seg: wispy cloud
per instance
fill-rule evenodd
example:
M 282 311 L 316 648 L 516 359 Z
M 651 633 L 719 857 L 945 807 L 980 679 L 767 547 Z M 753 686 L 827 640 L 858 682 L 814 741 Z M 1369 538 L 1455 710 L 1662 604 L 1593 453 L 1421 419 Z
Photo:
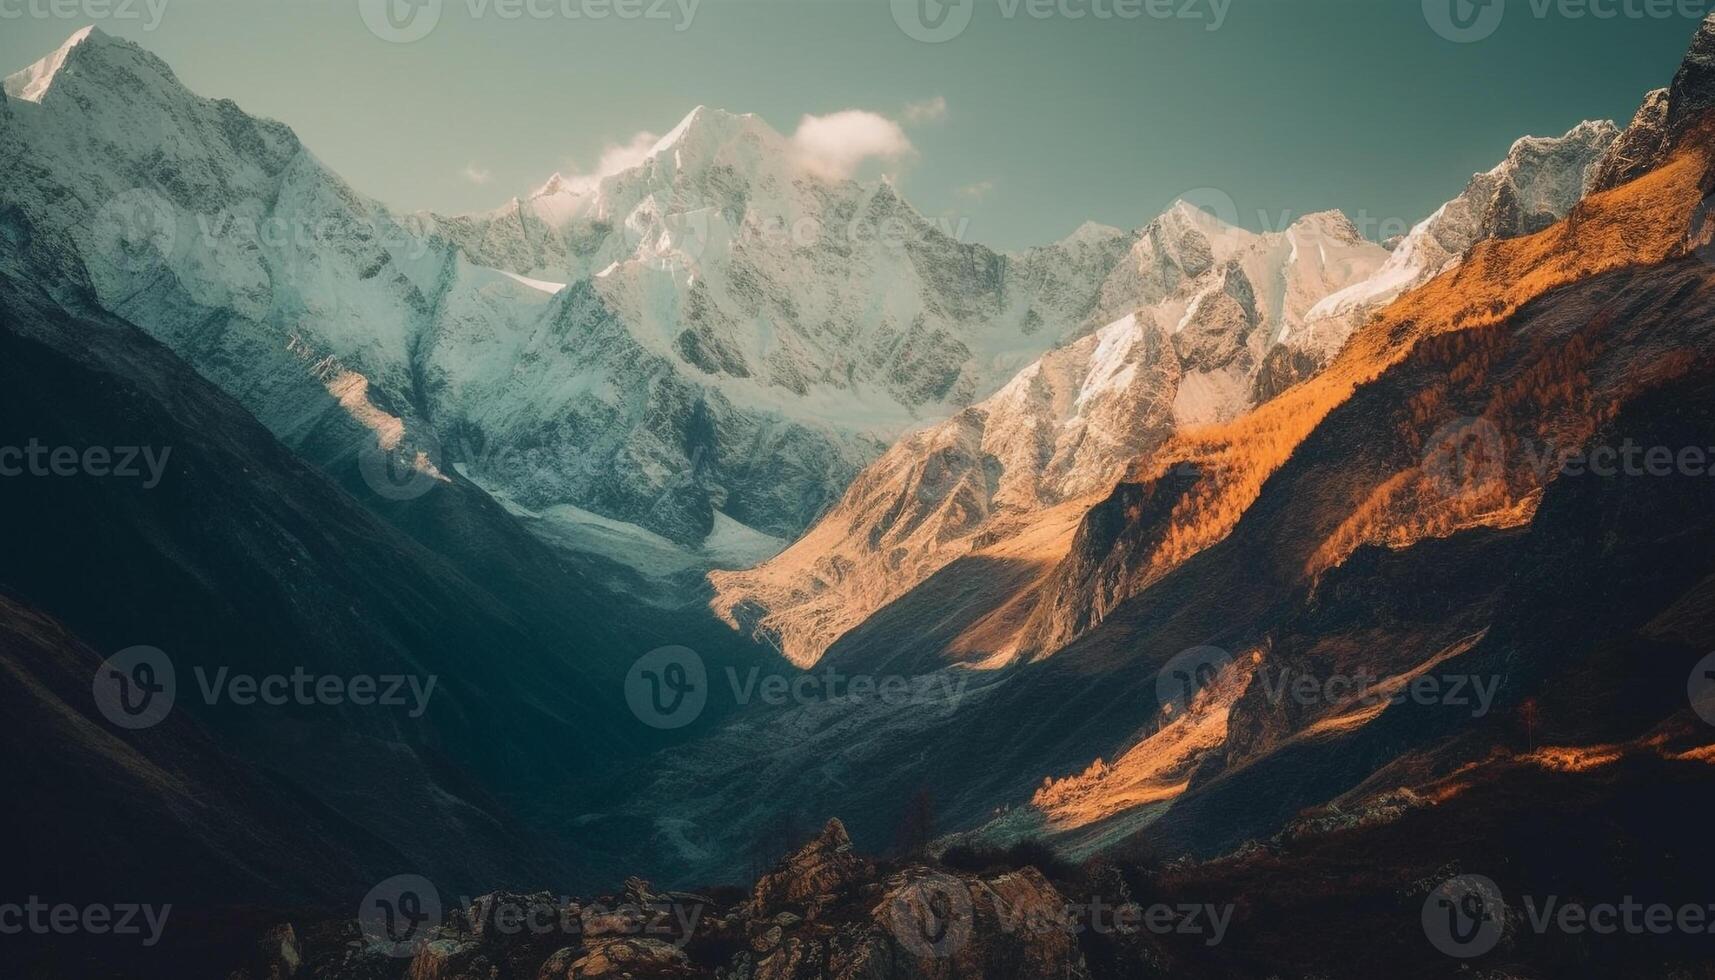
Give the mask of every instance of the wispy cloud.
M 656 133 L 645 131 L 638 131 L 622 142 L 609 142 L 605 144 L 593 169 L 586 171 L 574 168 L 562 174 L 563 181 L 572 189 L 580 192 L 594 189 L 601 179 L 637 166 L 643 162 L 660 138 Z
M 994 192 L 998 183 L 992 179 L 986 179 L 957 188 L 956 192 L 959 196 L 976 201 L 981 201 Z
M 937 95 L 929 99 L 909 103 L 904 107 L 903 117 L 906 124 L 917 125 L 942 121 L 947 117 L 948 106 L 944 96 Z
M 868 160 L 898 161 L 916 152 L 899 123 L 875 112 L 851 109 L 820 116 L 804 115 L 792 140 L 802 163 L 812 171 L 829 178 L 849 178 Z
M 479 167 L 475 164 L 469 164 L 460 172 L 462 177 L 468 181 L 479 186 L 488 184 L 492 178 L 492 171 Z

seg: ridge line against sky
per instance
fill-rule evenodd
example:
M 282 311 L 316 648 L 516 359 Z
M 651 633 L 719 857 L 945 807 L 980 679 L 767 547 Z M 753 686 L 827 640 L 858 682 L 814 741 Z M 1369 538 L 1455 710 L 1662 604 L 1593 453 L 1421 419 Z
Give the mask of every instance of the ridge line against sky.
M 1468 0 L 1379 3 L 1354 0 L 1002 0 L 760 0 L 409 0 L 438 6 L 432 31 L 402 43 L 365 23 L 383 0 L 279 5 L 253 0 L 0 0 L 0 69 L 9 74 L 48 53 L 88 22 L 166 59 L 189 89 L 291 125 L 314 153 L 361 191 L 403 211 L 484 212 L 538 188 L 552 173 L 588 174 L 638 153 L 698 104 L 759 116 L 784 135 L 817 142 L 834 172 L 894 176 L 904 196 L 928 215 L 958 218 L 966 239 L 1008 249 L 1060 239 L 1088 220 L 1129 229 L 1147 222 L 1178 196 L 1211 187 L 1231 198 L 1245 227 L 1278 227 L 1303 214 L 1338 207 L 1373 238 L 1401 231 L 1457 192 L 1472 173 L 1492 167 L 1519 135 L 1559 135 L 1585 119 L 1627 121 L 1647 90 L 1665 85 L 1710 2 L 1686 0 L 1655 7 L 1625 0 L 1494 0 L 1504 16 L 1473 41 L 1451 40 L 1434 7 Z M 921 40 L 935 15 L 960 30 L 936 44 Z M 1668 10 L 1667 16 L 1623 16 L 1626 10 Z

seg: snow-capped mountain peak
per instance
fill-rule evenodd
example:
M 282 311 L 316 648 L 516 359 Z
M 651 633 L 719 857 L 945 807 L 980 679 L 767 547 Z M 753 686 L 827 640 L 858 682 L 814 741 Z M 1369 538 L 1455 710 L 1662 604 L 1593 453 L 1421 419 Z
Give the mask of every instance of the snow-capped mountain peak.
M 774 560 L 752 570 L 714 573 L 717 612 L 733 624 L 768 637 L 798 664 L 814 663 L 843 632 L 960 558 L 993 547 L 999 564 L 1014 563 L 1033 529 L 1055 525 L 1050 515 L 1108 489 L 1132 462 L 1160 444 L 1178 427 L 1230 420 L 1280 384 L 1276 352 L 1319 298 L 1374 273 L 1388 255 L 1336 211 L 1304 216 L 1282 232 L 1256 233 L 1230 224 L 1189 202 L 1178 202 L 1138 233 L 1113 240 L 1129 246 L 1103 286 L 1098 310 L 1112 318 L 1022 369 L 998 392 L 945 422 L 905 437 L 859 476 L 839 504 L 802 539 Z
M 722 149 L 743 138 L 755 139 L 774 149 L 785 146 L 785 138 L 755 114 L 732 112 L 699 104 L 655 143 L 648 155 L 651 160 L 672 153 L 674 165 L 684 168 L 711 161 Z
M 1446 267 L 1479 239 L 1512 235 L 1550 215 L 1561 217 L 1583 196 L 1587 174 L 1615 134 L 1612 125 L 1591 122 L 1558 139 L 1526 139 L 1514 144 L 1506 158 L 1389 251 L 1369 240 L 1338 210 L 1306 214 L 1281 231 L 1255 233 L 1228 223 L 1190 201 L 1179 201 L 1140 231 L 1103 287 L 1098 310 L 1113 314 L 1105 325 L 1047 354 L 991 397 L 946 422 L 905 438 L 855 480 L 843 500 L 800 541 L 754 570 L 713 573 L 716 612 L 731 624 L 774 641 L 795 663 L 813 664 L 848 631 L 968 555 L 970 567 L 1021 567 L 1037 561 L 1064 508 L 1083 510 L 1083 496 L 1101 491 L 1178 429 L 1229 420 L 1315 372 L 1335 354 L 1361 315 Z M 972 644 L 935 654 L 1003 662 L 1015 652 L 984 620 L 972 628 Z M 953 581 L 964 601 L 988 588 L 1000 597 L 1016 585 Z
M 1464 191 L 1406 234 L 1377 276 L 1327 297 L 1308 314 L 1311 320 L 1339 321 L 1342 328 L 1329 332 L 1342 341 L 1356 320 L 1444 270 L 1478 242 L 1490 238 L 1510 238 L 1537 230 L 1564 216 L 1590 190 L 1601 160 L 1620 133 L 1611 121 L 1585 121 L 1559 137 L 1525 137 L 1513 142 L 1506 157 L 1491 170 L 1474 175 Z
M 170 66 L 150 52 L 133 42 L 106 33 L 98 26 L 91 24 L 76 31 L 54 50 L 30 65 L 5 77 L 0 86 L 9 100 L 40 105 L 50 92 L 68 84 L 76 86 L 87 77 L 95 84 L 108 86 L 114 95 L 124 98 L 157 97 L 182 88 Z
M 1179 235 L 1193 229 L 1213 240 L 1231 237 L 1233 233 L 1243 231 L 1235 225 L 1228 222 L 1208 209 L 1188 200 L 1178 199 L 1155 220 L 1165 229 L 1170 229 Z
M 1127 234 L 1124 230 L 1094 221 L 1085 221 L 1058 243 L 1063 246 L 1077 246 L 1102 243 L 1123 237 Z
M 1071 243 L 1003 256 L 920 214 L 888 183 L 834 179 L 801 166 L 789 141 L 756 117 L 699 106 L 634 162 L 588 179 L 564 173 L 487 215 L 400 217 L 345 184 L 307 152 L 288 127 L 184 90 L 165 64 L 135 45 L 88 31 L 11 79 L 7 89 L 38 101 L 1 104 L 0 151 L 27 166 L 0 189 L 0 204 L 36 238 L 30 261 L 67 263 L 50 278 L 88 277 L 99 300 L 170 345 L 309 458 L 348 470 L 361 443 L 381 448 L 371 421 L 385 420 L 392 449 L 478 481 L 511 503 L 543 515 L 565 507 L 643 526 L 693 547 L 722 519 L 786 536 L 800 532 L 897 433 L 941 419 L 988 395 L 1051 346 L 1086 329 L 1102 284 L 1131 237 L 1082 233 Z M 129 241 L 139 218 L 147 237 Z
M 92 24 L 74 33 L 56 50 L 30 66 L 6 77 L 3 84 L 3 89 L 7 97 L 27 102 L 39 103 L 70 56 L 73 50 L 99 34 L 98 41 L 107 37 Z
M 171 68 L 164 61 L 131 41 L 111 36 L 92 24 L 70 35 L 60 46 L 31 65 L 4 78 L 3 88 L 8 99 L 40 105 L 59 90 L 88 92 L 94 101 L 119 101 L 132 104 L 188 96 Z
M 1302 236 L 1310 235 L 1323 236 L 1335 240 L 1350 242 L 1356 242 L 1364 240 L 1361 233 L 1345 213 L 1337 209 L 1329 210 L 1307 214 L 1295 220 L 1287 229 L 1287 234 Z

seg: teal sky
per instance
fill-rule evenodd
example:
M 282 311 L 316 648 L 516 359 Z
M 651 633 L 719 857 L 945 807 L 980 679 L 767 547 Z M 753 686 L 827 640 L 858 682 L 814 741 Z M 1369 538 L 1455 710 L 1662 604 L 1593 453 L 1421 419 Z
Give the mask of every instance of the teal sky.
M 921 43 L 902 32 L 887 0 L 700 0 L 685 31 L 673 20 L 472 17 L 470 5 L 504 0 L 447 0 L 434 31 L 415 43 L 386 43 L 367 30 L 354 0 L 167 0 L 162 21 L 37 16 L 52 0 L 0 0 L 0 38 L 0 64 L 9 73 L 50 50 L 86 21 L 139 42 L 169 61 L 189 88 L 290 124 L 316 153 L 361 190 L 400 208 L 455 212 L 492 208 L 560 170 L 589 170 L 607 145 L 641 131 L 664 132 L 697 103 L 758 114 L 789 135 L 803 115 L 857 108 L 903 120 L 906 105 L 944 98 L 945 117 L 905 127 L 915 151 L 899 177 L 905 195 L 925 212 L 968 220 L 966 238 L 1005 248 L 1053 240 L 1088 219 L 1131 228 L 1188 190 L 1214 186 L 1231 197 L 1250 226 L 1316 210 L 1339 207 L 1369 228 L 1416 221 L 1458 190 L 1471 172 L 1491 166 L 1519 134 L 1559 134 L 1584 118 L 1628 119 L 1646 90 L 1666 84 L 1698 25 L 1681 14 L 1658 19 L 1536 17 L 1531 0 L 1511 0 L 1498 31 L 1477 43 L 1452 43 L 1429 28 L 1420 0 L 1232 0 L 1220 30 L 1209 31 L 1211 0 L 1171 0 L 1203 14 L 1202 20 L 1033 17 L 1011 0 L 976 0 L 969 28 L 946 43 Z M 1056 0 L 1079 10 L 1112 11 L 1115 0 Z

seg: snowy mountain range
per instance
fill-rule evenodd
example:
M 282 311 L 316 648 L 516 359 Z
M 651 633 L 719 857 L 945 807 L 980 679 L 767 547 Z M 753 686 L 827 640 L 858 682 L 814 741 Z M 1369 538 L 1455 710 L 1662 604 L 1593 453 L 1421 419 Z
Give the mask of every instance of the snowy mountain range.
M 0 154 L 23 176 L 0 190 L 0 204 L 54 245 L 44 279 L 86 279 L 106 307 L 140 324 L 241 400 L 276 434 L 329 469 L 346 474 L 370 454 L 386 453 L 384 494 L 422 493 L 464 474 L 522 511 L 599 524 L 630 523 L 694 549 L 715 529 L 717 514 L 756 547 L 803 530 L 900 432 L 938 420 L 989 394 L 1051 346 L 1102 319 L 1100 287 L 1132 239 L 1121 231 L 1090 226 L 1057 244 L 1008 255 L 966 242 L 908 206 L 888 183 L 836 179 L 801 164 L 785 140 L 756 118 L 699 108 L 657 143 L 640 164 L 591 183 L 555 177 L 528 199 L 479 216 L 398 215 L 351 189 L 281 125 L 187 92 L 159 58 L 92 28 L 9 79 Z
M 1626 130 L 1594 121 L 1555 138 L 1527 138 L 1399 241 L 1371 243 L 1336 211 L 1252 233 L 1182 202 L 1133 232 L 1088 223 L 1058 244 L 1001 254 L 907 205 L 892 184 L 832 178 L 756 118 L 703 109 L 603 178 L 559 176 L 494 212 L 462 216 L 398 213 L 351 189 L 284 126 L 192 94 L 142 48 L 88 30 L 2 86 L 0 151 L 0 446 L 171 446 L 147 493 L 123 479 L 0 477 L 0 510 L 16 518 L 0 559 L 0 735 L 15 771 L 5 864 L 18 894 L 172 900 L 174 928 L 160 948 L 60 934 L 9 937 L 8 976 L 814 977 L 1362 975 L 1374 961 L 1426 978 L 1468 968 L 1536 976 L 1680 976 L 1709 958 L 1691 932 L 1604 945 L 1563 930 L 1504 929 L 1478 958 L 1427 956 L 1447 877 L 1493 872 L 1513 903 L 1472 920 L 1520 923 L 1537 894 L 1697 900 L 1715 865 L 1702 838 L 1715 778 L 1715 505 L 1706 448 L 1715 444 L 1715 16 L 1709 17 L 1669 87 L 1649 95 Z M 211 697 L 205 677 L 282 677 L 431 680 L 411 711 L 351 698 Z M 1225 908 L 1227 938 L 1076 924 L 1062 911 L 1141 906 Z M 132 672 L 144 705 L 166 692 L 171 714 L 138 729 L 102 693 L 139 652 L 174 674 Z M 681 909 L 660 939 L 631 934 L 657 908 Z M 922 949 L 938 922 L 956 948 Z
M 1308 216 L 1280 234 L 1252 235 L 1183 205 L 1133 234 L 1090 223 L 1056 244 L 1004 255 L 909 206 L 888 182 L 838 179 L 802 162 L 791 143 L 756 117 L 698 107 L 632 166 L 599 178 L 553 177 L 530 196 L 478 216 L 399 215 L 350 188 L 282 125 L 185 91 L 166 64 L 135 45 L 88 28 L 7 81 L 0 155 L 18 175 L 0 196 L 43 281 L 86 284 L 106 308 L 137 323 L 242 402 L 278 437 L 346 482 L 404 498 L 468 478 L 557 541 L 640 562 L 640 552 L 700 554 L 705 564 L 744 567 L 779 550 L 850 493 L 909 485 L 917 512 L 863 548 L 897 547 L 925 534 L 936 546 L 908 549 L 921 568 L 894 584 L 909 584 L 984 533 L 993 514 L 1025 516 L 1106 487 L 1127 460 L 1177 426 L 1224 421 L 1317 369 L 1370 309 L 1443 267 L 1490 228 L 1527 229 L 1570 206 L 1613 127 L 1591 124 L 1560 140 L 1528 141 L 1388 254 L 1335 215 Z M 898 517 L 887 491 L 857 509 Z M 853 479 L 886 451 L 889 478 Z M 932 477 L 900 477 L 929 457 L 945 461 Z
M 1598 172 L 1620 132 L 1610 121 L 1588 121 L 1558 138 L 1525 137 L 1517 141 L 1497 167 L 1474 176 L 1464 191 L 1411 230 L 1395 248 L 1386 265 L 1371 278 L 1327 297 L 1310 313 L 1312 318 L 1349 320 L 1379 307 L 1452 266 L 1476 243 L 1491 238 L 1509 238 L 1538 231 L 1565 216 L 1596 185 Z
M 1617 129 L 1609 122 L 1588 122 L 1557 138 L 1521 138 L 1497 167 L 1473 178 L 1463 193 L 1416 227 L 1390 252 L 1363 239 L 1344 217 L 1335 212 L 1306 216 L 1281 233 L 1260 235 L 1232 227 L 1183 202 L 1146 227 L 1102 289 L 1112 308 L 1131 312 L 1028 367 L 992 397 L 947 421 L 901 440 L 855 480 L 840 504 L 790 549 L 756 569 L 713 572 L 716 612 L 733 625 L 768 640 L 801 666 L 815 663 L 840 637 L 960 558 L 982 558 L 972 574 L 1005 591 L 1053 558 L 1066 541 L 1065 522 L 1083 515 L 1127 470 L 1179 429 L 1228 422 L 1323 367 L 1365 319 L 1399 295 L 1453 266 L 1478 241 L 1530 233 L 1566 215 L 1583 196 Z M 1002 663 L 1011 657 L 1020 607 L 1004 605 L 950 653 L 951 658 Z M 996 576 L 994 566 L 1020 570 Z

